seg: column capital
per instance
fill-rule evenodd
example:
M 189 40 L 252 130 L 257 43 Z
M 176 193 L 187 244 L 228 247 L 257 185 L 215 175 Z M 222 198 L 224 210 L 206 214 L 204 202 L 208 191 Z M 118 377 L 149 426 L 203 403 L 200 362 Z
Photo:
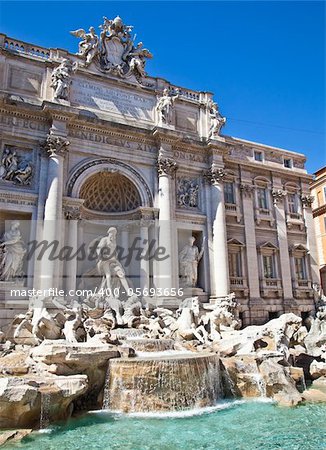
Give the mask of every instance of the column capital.
M 217 168 L 213 166 L 211 168 L 205 171 L 204 170 L 203 176 L 206 181 L 207 182 L 213 185 L 218 184 L 222 182 L 226 175 L 225 169 L 223 168 Z
M 159 176 L 166 175 L 173 177 L 177 169 L 177 165 L 176 161 L 172 158 L 166 157 L 162 155 L 158 156 L 157 164 L 157 168 Z
M 241 183 L 240 186 L 240 190 L 243 195 L 249 197 L 251 197 L 254 191 L 254 186 L 252 184 L 246 183 Z
M 59 156 L 63 156 L 67 153 L 70 142 L 64 137 L 59 135 L 56 135 L 53 130 L 50 129 L 50 131 L 47 137 L 43 147 L 44 149 L 48 154 L 49 158 Z
M 301 194 L 300 199 L 301 197 L 301 201 L 304 207 L 311 207 L 314 200 L 314 196 L 312 196 L 308 194 Z
M 66 220 L 80 220 L 81 218 L 81 211 L 79 206 L 77 206 L 65 205 L 63 208 L 64 215 Z
M 281 189 L 277 189 L 273 188 L 271 192 L 273 198 L 273 202 L 275 206 L 277 204 L 286 196 L 287 192 L 288 191 Z

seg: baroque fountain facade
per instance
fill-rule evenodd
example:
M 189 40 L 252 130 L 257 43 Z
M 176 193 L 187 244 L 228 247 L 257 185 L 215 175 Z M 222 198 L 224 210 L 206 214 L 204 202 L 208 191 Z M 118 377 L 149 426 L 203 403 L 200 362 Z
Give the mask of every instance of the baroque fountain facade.
M 314 396 L 325 399 L 321 390 L 314 394 L 305 391 L 305 380 L 325 377 L 325 307 L 318 289 L 319 282 L 308 175 L 304 167 L 304 155 L 220 134 L 226 121 L 209 92 L 198 92 L 174 86 L 165 80 L 148 76 L 144 65 L 153 55 L 132 37 L 132 29 L 118 17 L 113 20 L 105 18 L 98 35 L 94 28 L 71 32 L 81 40 L 76 56 L 60 49 L 44 49 L 0 35 L 4 89 L 1 93 L 1 117 L 0 212 L 1 216 L 0 273 L 1 340 L 0 427 L 7 428 L 47 426 L 49 422 L 68 418 L 73 412 L 102 408 L 127 412 L 174 411 L 212 406 L 223 397 L 269 397 L 283 404 L 295 405 Z

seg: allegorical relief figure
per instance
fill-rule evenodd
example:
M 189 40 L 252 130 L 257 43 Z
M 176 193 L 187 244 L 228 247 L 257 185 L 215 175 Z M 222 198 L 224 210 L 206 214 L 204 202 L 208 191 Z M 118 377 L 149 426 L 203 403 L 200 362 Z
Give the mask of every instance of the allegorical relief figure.
M 20 227 L 19 221 L 12 221 L 11 224 L 10 230 L 4 233 L 0 241 L 0 281 L 11 281 L 23 275 L 22 271 L 23 263 L 23 259 L 26 252 L 25 246 L 21 236 Z
M 190 208 L 194 208 L 198 207 L 198 201 L 199 187 L 197 179 L 190 180 L 182 178 L 177 179 L 177 200 L 178 206 Z
M 76 71 L 78 63 L 72 63 L 69 59 L 64 59 L 59 66 L 54 69 L 51 76 L 51 86 L 54 90 L 54 98 L 58 99 L 69 100 L 69 93 L 71 82 L 71 77 L 72 73 Z
M 204 250 L 204 245 L 205 239 L 204 237 L 202 248 L 200 252 L 198 248 L 194 243 L 196 239 L 194 236 L 191 236 L 188 243 L 184 247 L 179 254 L 179 273 L 181 278 L 181 282 L 183 286 L 188 287 L 196 287 L 198 278 L 198 264 L 202 257 Z
M 16 150 L 7 147 L 4 149 L 0 165 L 0 179 L 13 182 L 16 184 L 27 185 L 31 183 L 33 172 L 33 167 L 29 161 L 18 156 Z
M 169 124 L 173 123 L 172 122 L 172 117 L 174 105 L 175 100 L 179 97 L 179 92 L 177 91 L 176 95 L 172 95 L 172 93 L 166 87 L 163 91 L 162 96 L 158 98 L 156 108 L 156 110 L 158 114 L 158 123 Z
M 221 115 L 219 111 L 217 103 L 213 102 L 210 98 L 207 104 L 207 105 L 207 106 L 209 113 L 210 121 L 210 125 L 209 134 L 208 136 L 210 139 L 215 137 L 219 135 L 220 132 L 222 127 L 224 126 L 226 122 L 226 118 Z

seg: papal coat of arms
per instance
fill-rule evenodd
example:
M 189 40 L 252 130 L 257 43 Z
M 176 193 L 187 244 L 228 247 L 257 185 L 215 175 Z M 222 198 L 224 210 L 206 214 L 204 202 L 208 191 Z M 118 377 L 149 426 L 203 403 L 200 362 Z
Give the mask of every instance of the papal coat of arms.
M 152 54 L 147 49 L 143 48 L 143 42 L 135 43 L 135 38 L 131 34 L 133 26 L 126 26 L 118 15 L 115 19 L 111 20 L 104 17 L 104 23 L 99 26 L 100 30 L 100 36 L 97 35 L 94 27 L 90 27 L 88 34 L 84 29 L 80 29 L 70 32 L 74 36 L 82 39 L 79 44 L 79 50 L 77 54 L 83 59 L 86 67 L 94 62 L 101 71 L 115 75 L 123 78 L 127 78 L 134 75 L 137 81 L 142 85 L 142 79 L 146 76 L 145 67 L 147 58 L 152 58 Z

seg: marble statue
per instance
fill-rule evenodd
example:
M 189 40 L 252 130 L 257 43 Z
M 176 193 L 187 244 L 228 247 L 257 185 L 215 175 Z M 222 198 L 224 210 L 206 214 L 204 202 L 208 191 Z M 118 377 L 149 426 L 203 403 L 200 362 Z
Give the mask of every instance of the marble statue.
M 201 323 L 205 328 L 208 333 L 211 341 L 216 341 L 221 339 L 220 331 L 231 330 L 235 330 L 240 328 L 241 323 L 236 317 L 237 302 L 235 300 L 235 294 L 231 293 L 218 301 L 213 307 L 211 311 L 205 314 L 201 317 Z
M 78 38 L 80 38 L 83 40 L 79 44 L 79 50 L 77 54 L 83 58 L 85 62 L 85 66 L 89 66 L 95 57 L 99 52 L 99 39 L 95 31 L 94 27 L 89 27 L 89 34 L 84 29 L 80 29 L 70 32 L 72 35 Z
M 196 239 L 194 236 L 191 236 L 188 243 L 184 247 L 179 254 L 179 271 L 182 285 L 188 287 L 197 287 L 198 271 L 198 264 L 202 257 L 204 251 L 204 247 L 205 237 L 204 239 L 202 248 L 200 252 L 198 248 L 194 243 Z
M 99 272 L 103 277 L 102 283 L 99 289 L 107 290 L 112 293 L 115 288 L 120 288 L 121 285 L 125 293 L 128 294 L 129 286 L 125 276 L 125 272 L 120 262 L 118 261 L 116 253 L 117 242 L 116 241 L 117 229 L 111 226 L 108 230 L 107 235 L 101 238 L 97 247 L 97 255 L 98 257 L 97 268 Z
M 141 41 L 137 46 L 133 48 L 127 56 L 127 61 L 129 61 L 129 65 L 130 69 L 141 84 L 142 78 L 146 76 L 145 67 L 146 62 L 146 58 L 151 58 L 152 54 L 147 49 L 143 48 L 143 44 Z
M 9 148 L 5 148 L 1 159 L 0 170 L 0 178 L 6 181 L 10 181 L 16 184 L 25 185 L 29 185 L 31 182 L 33 174 L 33 167 L 29 161 L 25 159 L 21 159 L 17 154 L 16 150 L 13 150 Z
M 73 64 L 70 60 L 64 59 L 59 66 L 54 69 L 51 76 L 51 86 L 54 90 L 54 98 L 58 99 L 69 100 L 69 92 L 71 81 L 71 74 L 76 71 L 77 67 L 76 63 Z
M 206 343 L 208 340 L 208 334 L 203 326 L 199 322 L 199 317 L 200 307 L 198 297 L 190 297 L 192 298 L 187 298 L 181 302 L 177 311 L 176 312 L 179 316 L 176 321 L 172 326 L 172 329 L 175 330 L 176 336 L 185 340 L 189 340 L 196 339 L 202 343 Z
M 214 138 L 214 137 L 219 135 L 220 132 L 222 127 L 224 126 L 226 122 L 226 118 L 221 115 L 219 111 L 218 106 L 216 103 L 211 100 L 210 99 L 207 105 L 209 112 L 210 122 L 211 120 L 208 138 Z
M 20 229 L 20 225 L 19 221 L 12 221 L 11 224 L 10 230 L 4 233 L 1 240 L 0 245 L 0 280 L 5 281 L 10 281 L 22 276 L 22 272 L 23 260 L 26 250 L 21 235 Z
M 158 113 L 158 123 L 169 124 L 173 123 L 172 122 L 172 114 L 175 100 L 179 97 L 179 93 L 177 91 L 176 95 L 172 95 L 169 90 L 170 89 L 165 88 L 163 91 L 162 96 L 158 98 L 156 106 L 156 110 Z
M 86 67 L 93 61 L 101 71 L 123 78 L 135 77 L 139 84 L 143 84 L 142 80 L 146 75 L 145 68 L 146 60 L 152 58 L 150 51 L 144 48 L 142 41 L 135 46 L 135 38 L 131 34 L 133 27 L 124 24 L 121 18 L 118 16 L 113 20 L 103 17 L 103 24 L 99 26 L 101 32 L 98 38 L 93 27 L 89 28 L 89 33 L 86 33 L 84 29 L 79 29 L 70 33 L 74 36 L 83 39 L 79 44 L 79 50 L 77 55 L 81 57 L 84 61 Z

